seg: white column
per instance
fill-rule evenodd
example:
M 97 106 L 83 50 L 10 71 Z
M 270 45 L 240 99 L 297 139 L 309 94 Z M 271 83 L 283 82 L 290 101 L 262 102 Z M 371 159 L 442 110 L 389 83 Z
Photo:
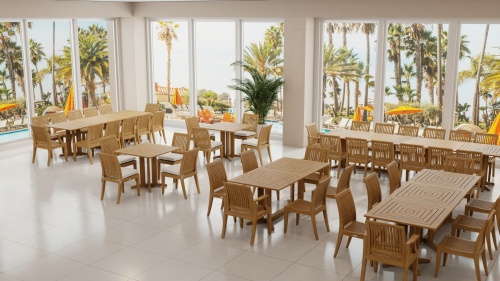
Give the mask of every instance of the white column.
M 25 18 L 21 23 L 20 33 L 21 39 L 21 45 L 24 75 L 25 98 L 26 106 L 26 111 L 28 120 L 30 121 L 32 116 L 35 116 L 34 99 L 34 95 L 33 82 L 31 72 L 32 74 L 31 66 L 29 41 L 28 36 L 28 22 Z
M 454 121 L 456 98 L 457 88 L 458 68 L 459 58 L 458 54 L 460 46 L 460 25 L 458 21 L 455 21 L 450 23 L 448 30 L 448 40 L 446 64 L 446 81 L 444 90 L 443 103 L 442 128 L 447 129 L 448 133 L 454 126 Z
M 375 88 L 373 122 L 384 122 L 384 112 L 385 106 L 384 102 L 385 98 L 385 68 L 387 49 L 387 28 L 386 21 L 382 20 L 378 21 L 377 35 L 377 44 L 375 80 L 376 81 Z
M 82 94 L 84 90 L 81 79 L 79 50 L 78 31 L 78 23 L 76 18 L 71 21 L 71 35 L 70 39 L 71 49 L 72 73 L 73 80 L 72 85 L 73 86 L 74 102 L 75 109 L 83 109 L 82 100 Z

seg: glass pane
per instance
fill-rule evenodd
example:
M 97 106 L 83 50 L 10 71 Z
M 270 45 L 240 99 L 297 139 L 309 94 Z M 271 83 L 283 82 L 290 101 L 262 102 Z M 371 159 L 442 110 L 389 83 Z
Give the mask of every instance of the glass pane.
M 322 114 L 323 129 L 327 130 L 335 124 L 344 124 L 341 119 L 354 118 L 358 120 L 372 120 L 371 113 L 373 109 L 375 80 L 377 24 L 373 23 L 358 23 L 354 22 L 348 23 L 327 22 L 323 26 L 323 41 Z
M 185 21 L 165 21 L 152 22 L 151 25 L 153 77 L 154 87 L 154 101 L 160 103 L 160 110 L 165 109 L 167 113 L 165 118 L 179 120 L 190 115 L 189 111 L 190 101 L 189 84 L 188 23 Z
M 283 23 L 277 22 L 245 22 L 243 25 L 243 56 L 245 65 L 256 66 L 260 72 L 267 72 L 273 78 L 282 77 L 283 73 L 284 41 L 284 27 Z M 273 104 L 265 119 L 267 123 L 274 123 L 273 128 L 273 132 L 282 133 L 283 107 L 283 88 L 281 88 L 278 94 L 277 99 Z M 243 108 L 244 112 L 249 111 L 249 105 L 248 101 L 243 101 Z M 244 73 L 244 78 L 250 78 L 249 73 Z M 242 92 L 242 99 L 248 98 Z
M 26 90 L 24 84 L 24 73 L 22 55 L 20 32 L 21 26 L 19 22 L 0 22 L 0 143 L 25 138 L 29 136 L 27 127 L 26 104 Z
M 385 121 L 422 126 L 432 126 L 441 127 L 443 97 L 444 93 L 446 52 L 448 39 L 447 35 L 448 25 L 444 24 L 400 23 L 390 23 L 388 27 L 387 56 L 385 90 Z M 397 110 L 394 115 L 387 112 L 401 106 L 409 106 L 422 111 L 417 113 L 401 114 L 406 111 Z
M 454 125 L 459 126 L 462 124 L 471 124 L 479 126 L 483 130 L 488 132 L 500 109 L 500 104 L 497 98 L 500 92 L 499 74 L 500 68 L 500 36 L 500 24 L 461 24 L 461 44 L 459 56 L 457 101 L 456 105 Z
M 220 119 L 233 122 L 235 121 L 234 103 L 234 91 L 227 86 L 232 85 L 235 77 L 234 67 L 232 65 L 235 61 L 235 22 L 196 22 L 195 26 L 196 42 L 195 49 L 196 53 L 197 97 L 198 105 L 197 109 L 201 109 L 200 106 L 204 107 L 204 113 L 199 115 L 201 122 L 211 122 L 210 119 Z
M 111 103 L 110 88 L 109 62 L 108 51 L 108 37 L 107 22 L 104 20 L 91 20 L 87 21 L 78 21 L 80 58 L 81 80 L 85 90 L 82 94 L 84 105 L 89 107 L 98 105 Z

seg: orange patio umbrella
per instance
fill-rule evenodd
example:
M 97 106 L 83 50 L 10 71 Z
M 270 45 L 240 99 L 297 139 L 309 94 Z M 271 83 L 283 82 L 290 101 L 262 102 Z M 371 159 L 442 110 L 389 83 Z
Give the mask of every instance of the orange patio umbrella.
M 363 110 L 369 111 L 373 111 L 374 109 L 373 105 L 369 105 L 371 104 L 365 106 L 364 105 Z
M 497 115 L 489 130 L 488 131 L 489 134 L 493 134 L 500 135 L 500 114 L 497 114 Z M 500 141 L 496 144 L 499 144 L 500 146 Z
M 175 88 L 175 92 L 172 103 L 175 105 L 183 105 L 182 99 L 179 92 L 178 88 Z
M 386 112 L 386 114 L 397 115 L 408 114 L 412 114 L 422 112 L 423 110 L 419 108 L 416 108 L 408 106 L 401 106 Z
M 15 108 L 19 106 L 19 104 L 17 103 L 8 103 L 6 104 L 1 104 L 0 107 L 0 112 L 1 112 Z
M 357 107 L 352 120 L 355 121 L 362 121 L 361 107 L 357 106 L 359 107 Z
M 70 87 L 69 92 L 64 109 L 64 112 L 66 116 L 68 115 L 68 111 L 74 110 L 74 92 L 73 87 L 71 84 Z

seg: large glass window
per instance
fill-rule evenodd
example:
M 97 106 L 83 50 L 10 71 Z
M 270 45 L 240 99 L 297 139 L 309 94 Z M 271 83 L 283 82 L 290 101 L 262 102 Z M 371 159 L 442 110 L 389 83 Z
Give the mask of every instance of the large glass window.
M 333 124 L 340 122 L 340 118 L 353 118 L 359 120 L 372 120 L 371 112 L 373 111 L 375 77 L 377 23 L 343 22 L 325 22 L 323 26 L 323 55 L 321 101 L 323 127 L 326 129 Z
M 457 99 L 456 103 L 454 125 L 459 126 L 462 124 L 472 124 L 478 126 L 485 131 L 488 131 L 497 115 L 500 108 L 500 104 L 497 99 L 500 93 L 500 36 L 500 24 L 461 24 L 461 35 L 460 50 L 459 54 Z
M 448 41 L 447 36 L 448 24 L 408 23 L 388 23 L 387 40 L 387 53 L 385 91 L 385 120 L 408 124 L 413 124 L 421 126 L 441 126 L 444 91 L 446 53 Z M 417 109 L 410 114 L 403 110 L 398 110 L 393 114 L 386 113 L 401 106 L 409 106 Z

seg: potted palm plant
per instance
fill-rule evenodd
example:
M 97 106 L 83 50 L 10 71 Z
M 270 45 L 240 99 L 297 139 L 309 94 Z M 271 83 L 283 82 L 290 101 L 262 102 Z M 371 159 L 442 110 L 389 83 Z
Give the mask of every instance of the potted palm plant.
M 238 79 L 234 79 L 235 85 L 230 85 L 230 89 L 238 90 L 246 95 L 241 100 L 248 102 L 248 108 L 247 110 L 259 115 L 259 124 L 265 124 L 265 118 L 270 110 L 271 110 L 274 102 L 278 100 L 278 96 L 280 89 L 284 83 L 283 79 L 280 77 L 276 77 L 266 72 L 262 73 L 257 70 L 256 68 L 243 64 L 243 68 L 250 76 L 250 78 Z

